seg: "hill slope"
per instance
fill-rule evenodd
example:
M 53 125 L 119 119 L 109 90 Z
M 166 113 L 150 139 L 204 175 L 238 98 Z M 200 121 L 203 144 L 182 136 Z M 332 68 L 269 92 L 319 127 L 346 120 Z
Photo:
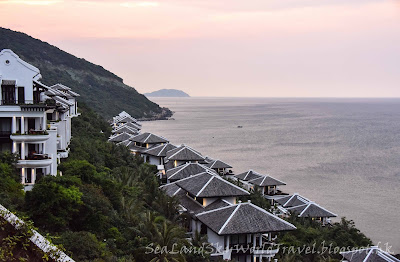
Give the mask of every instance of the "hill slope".
M 115 115 L 124 110 L 133 116 L 139 118 L 162 118 L 170 115 L 172 113 L 167 109 L 161 108 L 156 104 L 148 100 L 144 95 L 140 94 L 133 88 L 124 84 L 121 78 L 99 66 L 65 52 L 56 47 L 22 33 L 0 27 L 0 50 L 7 48 L 13 50 L 20 58 L 33 65 L 39 68 L 43 77 L 42 82 L 48 85 L 59 83 L 69 86 L 81 95 L 80 100 L 84 102 L 102 116 L 106 118 L 110 118 Z
M 145 93 L 144 95 L 148 97 L 190 97 L 188 94 L 180 90 L 174 89 L 163 89 L 149 93 Z

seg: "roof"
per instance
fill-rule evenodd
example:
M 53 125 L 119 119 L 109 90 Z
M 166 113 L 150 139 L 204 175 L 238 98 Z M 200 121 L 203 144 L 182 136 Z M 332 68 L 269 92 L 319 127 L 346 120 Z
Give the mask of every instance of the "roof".
M 127 140 L 133 136 L 127 133 L 123 132 L 123 133 L 110 137 L 108 141 L 113 142 L 121 142 Z
M 244 181 L 252 180 L 258 178 L 262 177 L 262 175 L 252 170 L 249 170 L 249 171 L 236 175 L 234 175 L 234 177 Z
M 175 183 L 170 183 L 162 186 L 160 186 L 160 190 L 161 188 L 167 195 L 172 197 L 173 196 L 179 191 L 182 191 L 180 187 Z
M 206 166 L 213 169 L 232 168 L 233 167 L 220 160 L 213 160 L 213 161 L 207 164 Z
M 167 143 L 166 144 L 162 144 L 154 147 L 143 152 L 144 153 L 148 155 L 150 155 L 160 157 L 165 157 L 167 152 L 168 151 L 176 148 L 177 147 L 171 144 Z
M 204 165 L 197 163 L 186 163 L 186 164 L 178 166 L 174 168 L 167 170 L 166 175 L 168 180 L 178 180 L 182 179 L 201 173 L 208 171 L 214 172 L 214 171 Z
M 296 213 L 300 217 L 337 217 L 337 215 L 316 204 L 317 203 L 310 202 L 310 203 L 297 206 L 293 207 L 285 208 L 292 213 Z
M 400 260 L 386 252 L 380 249 L 376 246 L 372 246 L 372 247 L 364 249 L 362 249 L 346 252 L 342 252 L 340 253 L 347 261 L 352 262 L 400 262 Z
M 295 230 L 297 228 L 288 222 L 249 202 L 241 203 L 234 205 L 215 209 L 198 214 L 197 217 L 200 221 L 219 235 L 245 234 L 256 233 L 278 232 L 283 231 Z
M 135 135 L 139 133 L 139 131 L 138 130 L 127 126 L 122 126 L 124 127 L 118 128 L 112 131 L 112 133 L 124 133 L 122 132 L 133 134 Z
M 199 161 L 204 160 L 204 158 L 200 153 L 193 149 L 185 145 L 181 145 L 181 146 L 175 149 L 168 151 L 166 155 L 167 160 L 171 160 L 190 161 Z
M 122 123 L 135 122 L 136 124 L 137 120 L 129 115 L 128 116 L 124 116 L 114 120 L 117 120 L 114 122 L 118 123 Z
M 247 181 L 250 183 L 254 185 L 261 186 L 265 186 L 282 185 L 286 185 L 285 183 L 270 176 L 266 175 L 263 176 L 252 180 Z
M 275 203 L 276 202 L 286 208 L 288 207 L 292 207 L 301 205 L 309 203 L 310 202 L 312 202 L 306 198 L 299 195 L 299 194 L 296 193 L 291 196 L 288 196 L 280 198 L 275 199 Z
M 166 139 L 160 136 L 150 133 L 146 132 L 146 133 L 141 134 L 131 138 L 131 141 L 142 143 L 155 144 L 162 143 L 166 143 L 170 142 Z
M 69 107 L 69 106 L 73 106 L 75 104 L 65 99 L 60 97 L 61 96 L 55 96 L 52 98 L 63 105 L 65 105 Z
M 208 171 L 195 175 L 189 177 L 178 181 L 175 183 L 180 187 L 184 189 L 184 190 L 197 197 L 203 197 L 207 198 L 214 197 L 242 196 L 249 195 L 249 192 L 235 185 L 224 179 L 212 172 Z
M 141 129 L 141 125 L 137 123 L 133 122 L 127 122 L 129 123 L 125 123 L 119 126 L 120 127 L 125 126 L 129 126 L 127 127 L 133 128 L 139 130 Z

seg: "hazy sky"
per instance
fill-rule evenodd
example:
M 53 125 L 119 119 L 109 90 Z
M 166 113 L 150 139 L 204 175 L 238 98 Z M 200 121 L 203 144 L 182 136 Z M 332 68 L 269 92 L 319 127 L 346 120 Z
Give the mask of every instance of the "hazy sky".
M 400 0 L 192 0 L 133 1 L 89 0 L 83 1 L 77 0 L 0 0 L 0 26 L 21 31 L 57 46 L 66 51 L 100 65 L 122 77 L 125 83 L 134 86 L 140 93 L 164 88 L 181 89 L 194 96 L 238 96 L 367 97 L 400 97 Z

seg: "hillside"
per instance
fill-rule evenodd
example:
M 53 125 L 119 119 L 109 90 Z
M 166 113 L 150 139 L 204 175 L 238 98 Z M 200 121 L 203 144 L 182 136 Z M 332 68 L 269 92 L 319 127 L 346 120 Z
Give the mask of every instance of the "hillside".
M 149 93 L 148 93 L 143 94 L 147 97 L 190 97 L 188 94 L 180 90 L 172 89 L 163 89 Z
M 124 110 L 133 116 L 139 118 L 164 118 L 172 113 L 167 109 L 161 108 L 156 104 L 150 101 L 143 95 L 137 92 L 134 88 L 124 84 L 122 78 L 108 71 L 102 67 L 89 62 L 84 59 L 76 57 L 58 48 L 40 40 L 31 37 L 25 34 L 0 27 L 0 50 L 7 48 L 12 50 L 27 62 L 39 68 L 43 77 L 42 82 L 48 85 L 59 83 L 69 86 L 75 91 L 81 95 L 80 102 L 84 102 L 106 119 L 108 119 Z

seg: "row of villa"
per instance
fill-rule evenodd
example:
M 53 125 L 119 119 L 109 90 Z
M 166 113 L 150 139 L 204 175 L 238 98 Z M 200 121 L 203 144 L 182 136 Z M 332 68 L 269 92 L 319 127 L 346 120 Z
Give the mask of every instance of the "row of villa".
M 295 230 L 295 226 L 282 219 L 294 213 L 301 217 L 306 217 L 318 221 L 325 225 L 329 222 L 329 218 L 336 217 L 336 215 L 313 202 L 297 194 L 289 195 L 282 192 L 279 187 L 285 185 L 285 183 L 268 175 L 261 174 L 252 170 L 236 175 L 232 170 L 232 166 L 218 159 L 214 159 L 204 156 L 198 151 L 186 145 L 174 146 L 166 138 L 150 133 L 140 133 L 140 124 L 132 117 L 125 112 L 122 112 L 112 120 L 113 134 L 108 141 L 127 146 L 133 154 L 142 156 L 145 162 L 157 166 L 159 179 L 164 183 L 160 188 L 170 196 L 174 196 L 180 201 L 180 212 L 188 214 L 183 226 L 193 238 L 196 232 L 207 235 L 208 241 L 215 248 L 212 258 L 242 261 L 270 261 L 279 250 L 275 245 L 275 241 L 279 232 Z M 248 196 L 256 187 L 260 189 L 261 193 L 277 207 L 273 213 L 265 210 L 249 202 L 242 202 L 236 200 L 240 197 Z M 226 179 L 234 180 L 242 186 L 231 183 Z
M 44 175 L 57 175 L 57 166 L 61 160 L 68 157 L 71 138 L 71 118 L 79 116 L 77 108 L 77 99 L 79 95 L 63 84 L 56 84 L 52 86 L 48 86 L 40 82 L 42 77 L 39 69 L 19 58 L 12 50 L 5 49 L 0 52 L 0 81 L 1 85 L 0 100 L 0 151 L 11 151 L 19 156 L 17 164 L 21 177 L 21 181 L 27 191 L 34 185 L 37 178 Z

